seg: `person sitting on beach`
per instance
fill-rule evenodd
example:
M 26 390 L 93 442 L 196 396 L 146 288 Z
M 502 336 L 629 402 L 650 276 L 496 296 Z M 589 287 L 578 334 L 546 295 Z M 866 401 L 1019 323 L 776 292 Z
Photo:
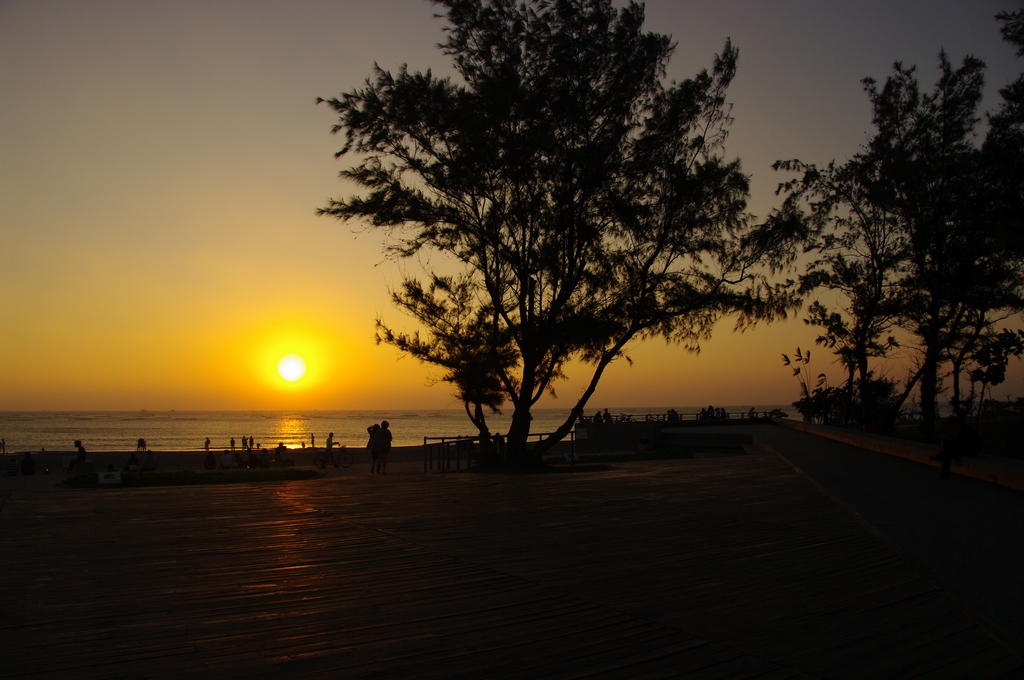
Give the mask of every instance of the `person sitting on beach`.
M 748 417 L 752 420 L 757 418 L 757 414 L 754 408 L 755 407 L 751 407 L 748 413 Z
M 32 459 L 30 452 L 26 451 L 23 459 L 21 462 L 21 475 L 34 475 L 36 472 L 36 464 L 34 459 Z
M 147 451 L 146 455 L 142 462 L 141 471 L 146 472 L 152 472 L 156 471 L 156 461 L 152 451 Z
M 289 466 L 294 465 L 294 461 L 287 455 L 287 450 L 283 442 L 280 442 L 278 446 L 276 447 L 274 455 L 274 463 L 278 465 L 287 465 Z M 306 444 L 303 441 L 303 446 Z
M 259 467 L 263 468 L 267 468 L 271 467 L 273 461 L 273 457 L 269 449 L 259 451 Z
M 607 408 L 605 408 L 603 412 L 603 419 L 605 423 L 612 423 L 613 419 Z
M 220 467 L 223 469 L 229 469 L 235 467 L 235 461 L 234 454 L 229 451 L 224 451 L 220 459 Z
M 124 472 L 135 471 L 139 471 L 140 467 L 140 462 L 135 452 L 133 452 L 130 457 L 123 469 Z
M 79 440 L 74 440 L 74 446 L 76 447 L 78 454 L 70 463 L 68 467 L 68 473 L 72 473 L 76 465 L 86 462 L 86 450 L 81 441 Z
M 207 449 L 208 452 L 206 457 L 204 460 L 204 469 L 209 470 L 214 470 L 217 466 L 217 462 L 213 453 Z M 209 440 L 206 441 L 209 442 Z
M 259 457 L 254 450 L 250 449 L 247 458 L 246 463 L 246 467 L 253 469 L 259 467 L 260 463 Z

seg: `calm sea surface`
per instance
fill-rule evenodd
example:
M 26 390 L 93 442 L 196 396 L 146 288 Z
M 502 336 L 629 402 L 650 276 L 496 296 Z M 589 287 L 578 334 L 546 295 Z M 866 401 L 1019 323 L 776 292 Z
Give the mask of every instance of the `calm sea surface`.
M 5 438 L 8 452 L 32 450 L 71 451 L 74 440 L 80 439 L 89 451 L 134 451 L 137 438 L 144 438 L 151 449 L 164 451 L 201 449 L 207 436 L 215 449 L 227 448 L 232 437 L 240 445 L 242 437 L 252 437 L 265 447 L 282 442 L 289 447 L 309 446 L 311 435 L 315 435 L 317 445 L 322 447 L 329 432 L 334 432 L 336 442 L 353 447 L 364 446 L 367 438 L 366 427 L 385 419 L 389 421 L 396 445 L 423 444 L 423 437 L 451 437 L 477 433 L 463 410 L 364 411 L 287 411 L 53 412 L 0 412 L 0 437 Z M 570 409 L 534 409 L 531 432 L 536 433 L 551 432 L 564 422 Z M 510 408 L 504 414 L 488 417 L 491 432 L 506 433 L 512 416 Z M 611 414 L 628 413 L 641 416 L 648 413 L 664 413 L 668 408 L 610 408 Z M 700 407 L 674 407 L 688 420 Z M 736 417 L 750 407 L 726 407 Z M 757 405 L 757 411 L 776 407 Z

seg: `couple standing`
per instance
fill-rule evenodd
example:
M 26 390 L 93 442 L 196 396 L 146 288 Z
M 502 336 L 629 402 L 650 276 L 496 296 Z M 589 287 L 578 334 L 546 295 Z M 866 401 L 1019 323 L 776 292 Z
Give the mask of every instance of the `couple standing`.
M 389 425 L 388 421 L 383 421 L 379 424 L 374 424 L 367 428 L 369 439 L 367 445 L 371 458 L 371 473 L 378 472 L 382 474 L 386 473 L 387 457 L 391 447 L 392 438 L 392 434 L 389 429 Z

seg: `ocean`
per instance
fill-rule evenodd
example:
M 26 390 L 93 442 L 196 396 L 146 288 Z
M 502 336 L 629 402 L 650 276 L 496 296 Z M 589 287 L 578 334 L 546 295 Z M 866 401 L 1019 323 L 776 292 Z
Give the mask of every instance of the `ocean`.
M 212 449 L 221 450 L 229 447 L 232 437 L 240 447 L 242 438 L 251 436 L 264 447 L 275 447 L 280 441 L 290 448 L 309 445 L 314 434 L 317 446 L 323 446 L 330 431 L 334 433 L 336 442 L 352 447 L 365 447 L 368 426 L 388 419 L 395 445 L 422 445 L 424 437 L 452 437 L 477 434 L 463 409 L 439 410 L 357 411 L 292 411 L 46 412 L 0 412 L 0 432 L 9 453 L 24 451 L 72 451 L 74 440 L 81 440 L 88 451 L 127 451 L 135 449 L 137 439 L 144 438 L 149 448 L 158 451 L 202 450 L 206 436 L 210 438 Z M 531 433 L 553 432 L 568 417 L 569 409 L 534 409 Z M 628 413 L 641 419 L 647 414 L 665 413 L 668 407 L 608 407 L 612 414 Z M 506 433 L 511 420 L 511 408 L 502 414 L 487 417 L 491 433 Z M 685 419 L 693 419 L 701 407 L 675 407 Z M 733 418 L 739 418 L 750 406 L 727 407 Z M 756 405 L 757 411 L 771 410 L 778 405 Z

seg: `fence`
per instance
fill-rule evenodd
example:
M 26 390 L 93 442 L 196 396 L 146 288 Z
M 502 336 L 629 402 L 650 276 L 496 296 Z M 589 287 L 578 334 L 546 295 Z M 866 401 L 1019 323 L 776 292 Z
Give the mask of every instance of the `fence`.
M 462 456 L 465 452 L 467 470 L 471 469 L 474 452 L 480 449 L 480 435 L 474 436 L 438 437 L 424 437 L 423 449 L 424 461 L 424 472 L 433 471 L 436 456 L 438 471 L 451 469 L 453 454 L 455 459 L 456 471 L 461 471 Z M 569 444 L 569 462 L 573 464 L 576 460 L 575 447 L 575 432 L 571 430 L 568 434 Z M 534 436 L 537 442 L 555 433 L 529 433 L 527 440 L 527 445 Z M 504 449 L 498 455 L 504 458 Z

